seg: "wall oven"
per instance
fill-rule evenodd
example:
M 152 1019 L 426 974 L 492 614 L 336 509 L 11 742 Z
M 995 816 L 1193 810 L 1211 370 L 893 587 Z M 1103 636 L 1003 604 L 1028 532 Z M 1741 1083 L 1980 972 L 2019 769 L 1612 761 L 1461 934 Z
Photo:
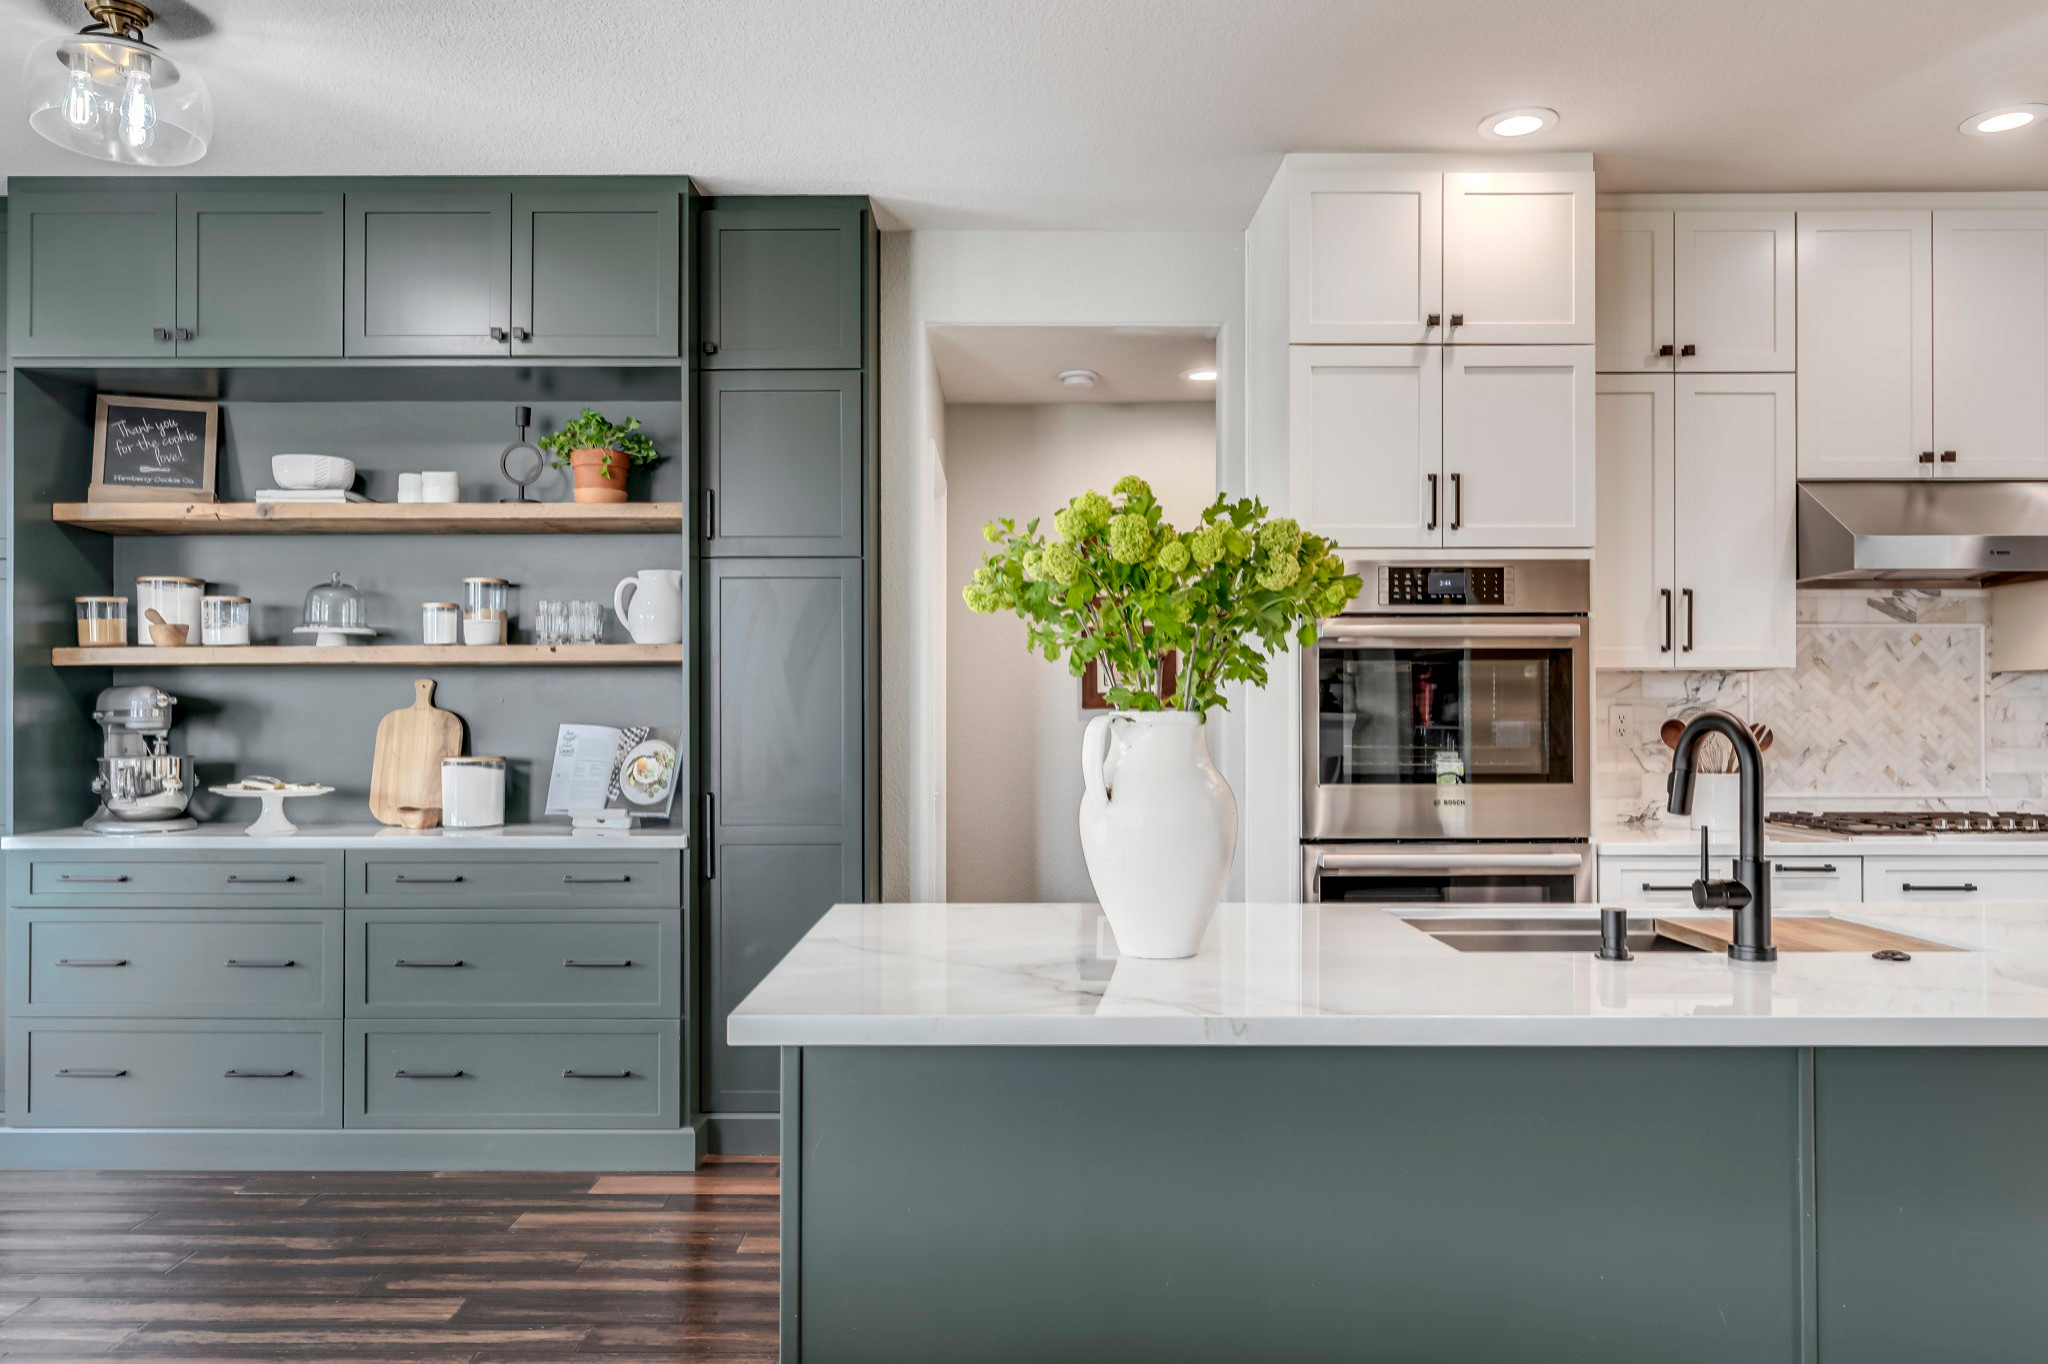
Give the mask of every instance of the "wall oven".
M 1590 738 L 1589 565 L 1585 560 L 1353 563 L 1365 586 L 1341 616 L 1326 620 L 1303 666 L 1303 832 L 1306 884 L 1310 899 L 1572 900 L 1590 894 L 1591 748 Z

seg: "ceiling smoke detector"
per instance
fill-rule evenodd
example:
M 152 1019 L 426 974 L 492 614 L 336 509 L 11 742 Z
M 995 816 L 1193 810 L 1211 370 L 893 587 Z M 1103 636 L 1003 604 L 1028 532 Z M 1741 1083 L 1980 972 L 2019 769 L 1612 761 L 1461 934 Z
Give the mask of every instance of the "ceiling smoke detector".
M 1959 125 L 1959 132 L 1974 136 L 1987 136 L 2016 131 L 2039 123 L 2048 118 L 2048 105 L 2033 103 L 2006 106 L 1974 114 Z
M 1057 376 L 1058 381 L 1064 386 L 1077 389 L 1088 389 L 1095 386 L 1101 376 L 1097 372 L 1089 369 L 1081 368 L 1062 371 Z
M 1496 139 L 1517 140 L 1547 131 L 1558 124 L 1559 116 L 1555 110 L 1543 107 L 1528 107 L 1493 114 L 1480 121 L 1478 129 L 1482 135 Z

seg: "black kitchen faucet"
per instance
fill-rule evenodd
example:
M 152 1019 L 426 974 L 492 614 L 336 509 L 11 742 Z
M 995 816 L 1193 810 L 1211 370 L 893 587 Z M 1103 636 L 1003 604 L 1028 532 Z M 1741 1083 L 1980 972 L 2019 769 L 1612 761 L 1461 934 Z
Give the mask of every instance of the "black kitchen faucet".
M 1734 911 L 1734 938 L 1727 952 L 1731 959 L 1744 962 L 1775 961 L 1778 952 L 1772 941 L 1769 866 L 1764 857 L 1762 752 L 1749 728 L 1726 712 L 1709 711 L 1694 718 L 1679 736 L 1668 784 L 1670 813 L 1688 815 L 1693 797 L 1694 757 L 1698 744 L 1713 732 L 1725 736 L 1736 751 L 1740 781 L 1740 834 L 1733 879 L 1713 879 L 1709 862 L 1710 829 L 1702 829 L 1700 877 L 1691 885 L 1693 902 L 1700 909 L 1724 909 Z

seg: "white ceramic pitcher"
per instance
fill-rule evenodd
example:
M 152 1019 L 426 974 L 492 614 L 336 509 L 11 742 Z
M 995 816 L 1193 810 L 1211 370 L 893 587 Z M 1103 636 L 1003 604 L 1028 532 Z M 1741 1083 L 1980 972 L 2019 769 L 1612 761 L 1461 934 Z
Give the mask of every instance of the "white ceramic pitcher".
M 1082 765 L 1085 787 L 1078 818 L 1084 855 L 1095 890 L 1123 955 L 1147 958 L 1180 958 L 1195 955 L 1224 890 L 1235 849 L 1238 811 L 1234 795 L 1208 754 L 1201 715 L 1181 712 L 1120 712 L 1091 719 L 1083 737 Z
M 681 570 L 644 569 L 616 584 L 613 609 L 636 643 L 647 644 L 681 643 L 683 632 Z

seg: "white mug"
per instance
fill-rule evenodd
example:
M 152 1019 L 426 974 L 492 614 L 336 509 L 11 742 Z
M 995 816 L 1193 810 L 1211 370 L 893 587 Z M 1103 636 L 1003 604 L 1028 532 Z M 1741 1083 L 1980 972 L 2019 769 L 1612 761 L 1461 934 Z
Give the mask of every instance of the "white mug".
M 407 472 L 398 474 L 398 486 L 397 501 L 401 503 L 417 503 L 422 501 L 422 476 L 416 472 Z
M 421 500 L 430 503 L 453 503 L 458 501 L 459 486 L 456 473 L 449 471 L 427 471 L 420 474 L 422 494 Z

